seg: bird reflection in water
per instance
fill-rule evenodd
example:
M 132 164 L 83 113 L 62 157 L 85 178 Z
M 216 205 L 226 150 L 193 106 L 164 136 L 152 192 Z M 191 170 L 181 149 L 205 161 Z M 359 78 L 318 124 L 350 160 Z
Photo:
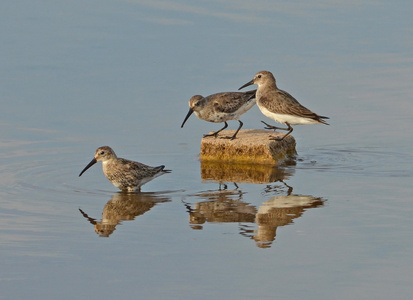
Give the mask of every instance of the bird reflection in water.
M 123 221 L 128 221 L 133 220 L 138 216 L 144 214 L 157 204 L 170 201 L 170 198 L 160 193 L 121 193 L 121 192 L 112 196 L 111 200 L 107 202 L 103 209 L 101 222 L 88 216 L 84 211 L 78 208 L 81 213 L 94 227 L 95 232 L 102 237 L 108 237 L 116 230 L 116 226 Z
M 234 184 L 235 189 L 228 189 L 228 185 L 220 183 L 220 188 L 216 191 L 208 191 L 197 194 L 195 196 L 205 199 L 209 199 L 206 201 L 194 203 L 192 208 L 190 204 L 185 204 L 189 213 L 189 221 L 192 229 L 201 229 L 203 228 L 202 224 L 209 222 L 225 222 L 223 223 L 232 222 L 254 222 L 254 217 L 256 210 L 255 208 L 242 200 L 243 192 L 239 189 L 238 185 Z M 221 189 L 223 185 L 225 189 Z
M 275 196 L 260 205 L 256 214 L 255 219 L 258 229 L 252 229 L 245 226 L 241 226 L 241 234 L 251 238 L 255 241 L 257 246 L 261 248 L 269 248 L 275 239 L 277 227 L 293 224 L 293 220 L 302 216 L 305 210 L 312 208 L 323 206 L 325 200 L 319 197 L 314 197 L 310 195 L 302 195 L 292 194 L 293 188 L 281 181 L 288 190 L 286 195 Z M 263 193 L 268 193 L 280 190 L 270 186 L 267 186 Z
M 205 200 L 194 204 L 185 203 L 189 216 L 189 222 L 192 229 L 203 229 L 206 223 L 220 222 L 225 223 L 238 223 L 240 227 L 240 234 L 255 241 L 257 246 L 261 248 L 270 248 L 275 239 L 277 227 L 292 224 L 294 219 L 302 216 L 305 210 L 322 206 L 325 200 L 319 197 L 293 194 L 293 188 L 285 183 L 283 179 L 288 179 L 292 174 L 293 170 L 271 166 L 257 166 L 257 170 L 252 166 L 245 166 L 244 172 L 237 169 L 242 167 L 210 163 L 206 164 L 201 164 L 201 175 L 204 180 L 219 182 L 220 186 L 219 190 L 201 192 L 190 196 Z M 234 189 L 229 189 L 225 182 L 229 182 L 237 176 L 238 182 L 257 183 L 268 183 L 261 196 L 266 197 L 273 195 L 269 200 L 264 202 L 258 208 L 243 200 L 245 193 L 234 182 Z M 231 168 L 236 168 L 235 172 L 231 173 Z M 246 178 L 240 178 L 241 173 Z

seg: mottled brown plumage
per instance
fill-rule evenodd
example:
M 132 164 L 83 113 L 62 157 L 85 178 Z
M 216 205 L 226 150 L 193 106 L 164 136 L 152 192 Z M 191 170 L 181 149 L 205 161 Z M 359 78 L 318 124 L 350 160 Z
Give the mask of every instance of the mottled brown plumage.
M 259 71 L 254 77 L 254 79 L 242 86 L 240 89 L 253 84 L 257 84 L 259 86 L 256 93 L 257 105 L 263 114 L 268 117 L 279 123 L 286 124 L 289 128 L 281 128 L 273 126 L 263 122 L 267 126 L 266 129 L 279 129 L 289 131 L 281 138 L 273 138 L 277 140 L 282 140 L 294 130 L 290 125 L 323 124 L 329 125 L 322 119 L 328 119 L 328 117 L 320 116 L 303 106 L 291 95 L 288 92 L 278 89 L 275 78 L 271 72 L 267 71 Z
M 204 137 L 211 136 L 217 137 L 218 133 L 228 127 L 227 121 L 232 120 L 239 120 L 240 125 L 235 133 L 232 137 L 222 137 L 227 138 L 234 139 L 241 128 L 243 124 L 239 119 L 240 115 L 241 115 L 248 111 L 251 107 L 255 105 L 255 94 L 256 90 L 245 92 L 226 92 L 218 93 L 205 97 L 198 95 L 193 96 L 189 101 L 189 105 L 190 109 L 181 126 L 181 129 L 192 113 L 195 113 L 198 118 L 209 122 L 220 123 L 224 122 L 225 126 L 221 129 L 211 134 L 204 135 Z
M 82 171 L 79 175 L 80 176 L 89 168 L 98 161 L 102 161 L 102 165 L 104 174 L 112 183 L 115 186 L 121 190 L 131 192 L 136 191 L 140 191 L 140 187 L 153 179 L 166 173 L 170 173 L 170 170 L 164 170 L 164 166 L 151 167 L 141 163 L 117 157 L 114 151 L 109 146 L 102 146 L 96 150 L 94 158 Z

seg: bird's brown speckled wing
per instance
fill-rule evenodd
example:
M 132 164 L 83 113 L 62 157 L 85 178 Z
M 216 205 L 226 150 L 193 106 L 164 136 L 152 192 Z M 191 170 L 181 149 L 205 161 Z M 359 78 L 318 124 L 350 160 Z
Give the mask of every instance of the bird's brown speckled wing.
M 132 176 L 137 179 L 142 179 L 148 177 L 152 177 L 156 174 L 162 171 L 163 167 L 161 168 L 157 167 L 153 167 L 137 162 L 131 162 L 134 164 L 130 164 L 130 172 Z
M 122 181 L 125 184 L 130 184 L 137 181 L 147 177 L 151 177 L 155 174 L 161 171 L 156 167 L 151 167 L 141 163 L 121 158 L 117 160 L 116 170 L 112 170 L 110 176 L 118 181 Z
M 282 90 L 276 90 L 274 94 L 272 93 L 268 95 L 264 95 L 260 97 L 260 101 L 261 105 L 265 106 L 268 110 L 275 113 L 284 114 L 288 114 L 318 120 L 320 119 L 320 116 L 308 109 L 302 105 L 291 95 L 287 92 Z
M 245 92 L 228 92 L 211 95 L 211 101 L 215 111 L 225 113 L 234 113 L 247 102 L 255 98 L 255 94 L 256 90 L 243 93 Z

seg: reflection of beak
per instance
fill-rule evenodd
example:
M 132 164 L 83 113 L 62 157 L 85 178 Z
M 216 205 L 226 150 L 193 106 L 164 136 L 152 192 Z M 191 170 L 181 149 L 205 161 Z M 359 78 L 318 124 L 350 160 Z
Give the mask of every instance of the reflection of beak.
M 96 220 L 90 217 L 84 212 L 79 208 L 79 210 L 83 216 L 87 219 L 88 219 L 88 220 L 92 225 L 96 225 L 97 224 Z
M 246 87 L 254 84 L 254 80 L 252 80 L 248 82 L 239 88 L 238 90 L 240 90 Z
M 190 108 L 187 115 L 186 116 L 181 126 L 182 129 L 184 125 L 188 118 L 190 117 L 193 112 L 194 111 Z
M 95 157 L 81 172 L 79 175 L 79 177 L 89 168 L 95 164 L 96 162 L 97 164 L 97 161 Z

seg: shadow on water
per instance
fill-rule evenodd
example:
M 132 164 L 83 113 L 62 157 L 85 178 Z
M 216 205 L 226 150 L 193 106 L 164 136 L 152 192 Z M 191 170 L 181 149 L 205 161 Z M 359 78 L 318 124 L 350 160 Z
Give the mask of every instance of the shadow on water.
M 293 175 L 295 169 L 261 165 L 238 165 L 208 162 L 210 163 L 201 163 L 201 173 L 203 181 L 210 181 L 219 183 L 218 190 L 203 191 L 189 196 L 202 200 L 194 203 L 184 202 L 189 214 L 189 222 L 192 229 L 197 230 L 202 230 L 206 223 L 239 223 L 240 234 L 255 241 L 257 246 L 261 248 L 269 248 L 275 240 L 277 227 L 292 224 L 294 219 L 301 217 L 306 210 L 323 206 L 325 200 L 319 197 L 314 197 L 310 195 L 303 195 L 293 194 L 293 188 L 284 182 Z M 258 208 L 244 200 L 246 192 L 239 188 L 239 183 L 250 183 L 267 184 L 258 198 L 271 197 L 268 201 L 263 202 Z M 233 190 L 227 187 L 233 185 Z
M 93 225 L 96 233 L 101 237 L 108 237 L 116 230 L 116 226 L 120 224 L 124 221 L 131 221 L 147 212 L 157 204 L 171 201 L 171 198 L 162 193 L 157 192 L 157 193 L 150 192 L 146 193 L 123 193 L 119 192 L 111 197 L 111 198 L 105 205 L 102 212 L 102 219 L 99 221 L 91 217 L 85 212 L 79 208 L 80 213 Z

